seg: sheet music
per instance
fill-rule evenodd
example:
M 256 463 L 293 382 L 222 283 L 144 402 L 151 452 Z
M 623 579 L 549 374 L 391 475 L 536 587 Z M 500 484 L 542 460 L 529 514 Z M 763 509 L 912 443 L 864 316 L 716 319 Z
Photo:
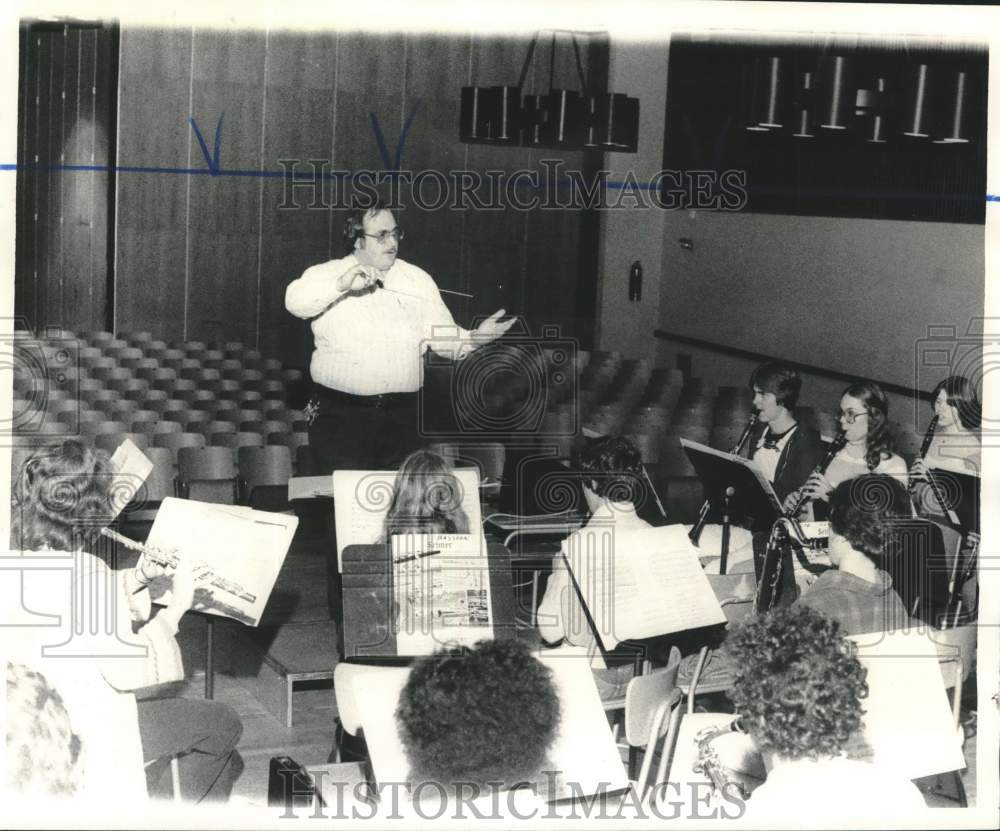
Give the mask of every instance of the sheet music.
M 296 516 L 255 510 L 243 506 L 223 505 L 170 497 L 163 501 L 147 540 L 148 544 L 207 565 L 215 575 L 242 590 L 239 595 L 210 584 L 210 578 L 197 583 L 192 609 L 231 618 L 251 626 L 258 625 L 291 542 L 298 520 Z M 150 589 L 153 600 L 162 604 L 169 603 L 171 581 L 166 577 L 154 581 Z
M 868 697 L 863 700 L 863 726 L 865 737 L 874 752 L 874 761 L 888 766 L 910 779 L 964 768 L 965 764 L 943 679 L 936 646 L 932 639 L 934 633 L 913 630 L 909 632 L 879 633 L 850 637 L 859 647 L 858 657 L 867 670 Z M 951 673 L 955 664 L 945 664 L 944 671 Z
M 398 654 L 410 656 L 428 655 L 448 642 L 471 646 L 480 640 L 494 638 L 487 552 L 476 535 L 425 535 L 407 534 L 391 537 L 396 609 L 395 625 Z
M 692 546 L 683 525 L 623 531 L 612 526 L 592 523 L 562 542 L 562 551 L 605 650 L 612 650 L 621 640 L 653 637 L 725 622 L 725 616 L 698 559 L 698 550 Z
M 343 549 L 349 545 L 358 544 L 374 544 L 382 539 L 384 521 L 392 498 L 397 475 L 396 471 L 355 471 L 341 470 L 333 473 L 338 564 L 343 571 Z M 478 533 L 482 541 L 481 545 L 485 551 L 485 539 L 482 535 L 482 521 L 479 497 L 479 481 L 478 470 L 474 468 L 456 468 L 453 473 L 459 485 L 461 505 L 469 521 L 470 532 Z
M 110 504 L 113 512 L 112 519 L 116 518 L 140 490 L 153 468 L 153 464 L 130 439 L 125 439 L 110 458 L 111 464 L 115 472 L 110 491 Z

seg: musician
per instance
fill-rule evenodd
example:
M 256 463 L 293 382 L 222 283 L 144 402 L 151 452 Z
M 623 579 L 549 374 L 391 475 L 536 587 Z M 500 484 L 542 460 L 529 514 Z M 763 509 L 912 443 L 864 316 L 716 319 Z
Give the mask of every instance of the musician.
M 390 505 L 384 523 L 383 539 L 387 541 L 394 534 L 414 533 L 469 534 L 469 520 L 462 506 L 462 490 L 449 465 L 442 457 L 428 450 L 418 450 L 408 456 L 399 469 Z
M 767 363 L 758 367 L 751 376 L 750 386 L 754 393 L 753 406 L 757 414 L 758 425 L 750 436 L 749 447 L 749 458 L 755 460 L 772 485 L 779 500 L 784 501 L 788 494 L 806 480 L 823 455 L 823 446 L 818 432 L 810 426 L 798 423 L 794 414 L 802 383 L 801 378 L 795 370 L 779 363 Z
M 925 803 L 917 787 L 893 772 L 868 762 L 849 759 L 846 754 L 849 738 L 861 728 L 864 699 L 867 695 L 866 672 L 856 656 L 854 645 L 843 637 L 843 628 L 837 621 L 808 606 L 796 605 L 755 617 L 734 628 L 727 642 L 734 660 L 735 678 L 730 695 L 744 727 L 761 753 L 768 771 L 766 781 L 753 791 L 746 805 L 745 820 L 793 816 L 804 810 L 824 823 L 850 817 L 868 820 L 874 813 L 895 817 L 924 809 Z
M 6 667 L 6 776 L 0 788 L 10 792 L 7 797 L 74 797 L 83 787 L 86 749 L 74 729 L 62 697 L 43 674 L 33 671 L 22 664 L 8 663 Z
M 846 443 L 831 461 L 825 473 L 812 472 L 803 486 L 787 496 L 783 507 L 789 512 L 803 495 L 807 501 L 819 500 L 826 502 L 832 489 L 842 482 L 866 473 L 888 474 L 905 484 L 907 472 L 905 461 L 894 452 L 894 443 L 888 420 L 888 399 L 878 385 L 872 382 L 858 382 L 847 387 L 840 400 L 839 423 Z
M 311 267 L 286 288 L 285 305 L 291 314 L 310 321 L 316 344 L 309 367 L 313 383 L 309 440 L 315 473 L 324 475 L 339 469 L 394 469 L 405 456 L 418 447 L 418 394 L 423 382 L 423 358 L 431 338 L 437 335 L 444 350 L 456 358 L 503 335 L 517 318 L 501 322 L 502 308 L 470 332 L 456 325 L 433 280 L 425 271 L 396 257 L 403 234 L 392 211 L 378 205 L 349 212 L 344 227 L 347 256 Z M 342 629 L 342 590 L 335 543 L 327 550 L 328 604 L 331 619 Z M 336 537 L 331 513 L 328 518 L 330 539 Z M 343 634 L 338 634 L 338 646 L 342 652 Z
M 176 569 L 163 567 L 143 554 L 135 568 L 113 571 L 96 555 L 99 532 L 111 519 L 109 504 L 113 470 L 106 454 L 71 440 L 29 458 L 15 487 L 16 504 L 12 508 L 12 547 L 21 551 L 69 555 L 66 570 L 24 570 L 24 608 L 58 617 L 60 625 L 19 628 L 19 637 L 6 644 L 8 655 L 45 676 L 59 689 L 75 729 L 87 750 L 86 795 L 127 799 L 129 776 L 146 786 L 149 796 L 170 798 L 173 794 L 169 760 L 179 754 L 181 794 L 187 801 L 225 801 L 240 770 L 235 747 L 243 730 L 240 719 L 227 705 L 213 701 L 165 697 L 136 699 L 134 691 L 185 679 L 176 636 L 181 616 L 191 607 L 198 573 L 182 557 Z M 173 577 L 170 603 L 153 615 L 148 584 L 162 575 Z M 42 649 L 63 642 L 74 655 L 43 656 Z M 8 579 L 22 577 L 17 571 L 7 571 Z
M 310 267 L 286 288 L 285 303 L 289 313 L 310 321 L 316 344 L 310 367 L 316 411 L 310 429 L 310 445 L 320 474 L 334 470 L 395 467 L 404 456 L 419 445 L 417 434 L 417 394 L 423 382 L 422 361 L 430 340 L 436 335 L 456 358 L 503 335 L 516 320 L 501 321 L 502 309 L 483 321 L 473 332 L 457 327 L 430 274 L 396 257 L 403 234 L 392 211 L 378 205 L 349 212 L 343 232 L 348 248 L 346 257 Z
M 561 706 L 551 671 L 533 656 L 528 646 L 514 639 L 482 640 L 472 647 L 452 646 L 416 662 L 401 693 L 395 715 L 399 732 L 410 766 L 410 783 L 437 782 L 450 791 L 459 783 L 469 783 L 481 789 L 506 788 L 536 779 L 548 760 L 548 754 L 558 732 Z
M 814 583 L 805 590 L 795 603 L 811 607 L 837 621 L 848 635 L 897 630 L 909 624 L 908 614 L 886 570 L 886 547 L 894 521 L 904 520 L 913 514 L 907 490 L 895 478 L 882 474 L 865 474 L 840 483 L 830 494 L 830 519 L 829 558 L 835 568 L 822 572 Z
M 939 383 L 932 392 L 932 403 L 934 414 L 937 420 L 932 439 L 925 455 L 914 462 L 910 470 L 911 482 L 926 481 L 928 469 L 944 470 L 969 475 L 979 475 L 981 448 L 978 432 L 981 422 L 981 406 L 972 383 L 963 376 L 950 376 Z
M 603 532 L 610 528 L 617 532 L 650 528 L 650 524 L 637 515 L 636 504 L 642 491 L 641 455 L 632 442 L 625 438 L 608 436 L 592 441 L 579 449 L 576 465 L 581 474 L 583 494 L 591 515 L 587 524 L 572 535 L 565 543 L 571 551 L 574 545 L 585 546 L 587 534 L 594 528 Z M 573 645 L 596 649 L 595 634 L 588 620 L 564 559 L 557 556 L 538 611 L 538 628 L 543 640 L 553 645 L 563 640 Z M 634 663 L 630 660 L 617 666 L 594 669 L 595 681 L 603 701 L 620 697 L 634 674 Z M 585 572 L 592 560 L 584 556 L 580 561 L 581 571 L 575 576 L 583 585 L 595 578 Z M 613 580 L 613 567 L 604 572 L 607 585 L 596 589 L 603 597 L 608 595 Z M 616 645 L 612 632 L 601 632 L 601 638 L 609 649 Z

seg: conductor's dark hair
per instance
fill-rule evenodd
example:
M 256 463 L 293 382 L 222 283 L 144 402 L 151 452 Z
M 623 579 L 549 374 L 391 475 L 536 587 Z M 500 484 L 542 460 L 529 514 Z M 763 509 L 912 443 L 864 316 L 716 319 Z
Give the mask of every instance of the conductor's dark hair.
M 379 201 L 376 201 L 369 205 L 359 205 L 349 210 L 345 218 L 343 233 L 347 254 L 354 252 L 356 241 L 364 236 L 364 222 L 380 212 L 391 209 Z
M 844 748 L 850 736 L 860 728 L 863 711 L 861 702 L 868 694 L 865 669 L 856 657 L 853 643 L 842 635 L 840 623 L 805 605 L 793 604 L 751 619 L 735 628 L 727 638 L 727 648 L 732 658 L 735 675 L 730 697 L 746 728 L 759 750 L 776 752 L 788 759 L 816 759 L 838 755 Z
M 586 443 L 577 451 L 577 468 L 581 473 L 583 483 L 599 496 L 613 501 L 638 503 L 642 496 L 643 471 L 641 454 L 634 444 L 626 437 L 606 436 Z
M 829 498 L 830 510 L 829 518 L 831 531 L 845 538 L 854 549 L 862 553 L 881 568 L 885 558 L 885 547 L 890 538 L 887 534 L 893 524 L 912 516 L 912 507 L 906 488 L 895 479 L 885 474 L 865 474 L 840 483 L 831 493 Z
M 933 389 L 931 402 L 935 402 L 942 389 L 945 393 L 947 402 L 951 406 L 956 408 L 962 426 L 970 430 L 978 430 L 981 425 L 981 405 L 974 385 L 964 376 L 954 375 L 944 379 Z
M 15 475 L 11 524 L 11 547 L 21 550 L 90 550 L 94 545 L 97 535 L 112 519 L 110 500 L 113 472 L 109 457 L 104 451 L 91 449 L 78 440 L 66 440 L 59 445 L 38 450 Z
M 757 388 L 766 393 L 774 393 L 777 404 L 791 410 L 796 406 L 802 384 L 801 378 L 794 369 L 786 365 L 775 362 L 770 362 L 759 366 L 752 374 L 749 385 L 751 389 Z
M 545 764 L 560 723 L 560 702 L 550 670 L 534 658 L 526 644 L 512 639 L 482 640 L 471 648 L 463 646 L 447 647 L 416 663 L 402 691 L 395 715 L 410 767 L 411 784 L 431 780 L 451 790 L 458 783 L 472 783 L 484 788 L 494 785 L 508 787 L 535 779 Z

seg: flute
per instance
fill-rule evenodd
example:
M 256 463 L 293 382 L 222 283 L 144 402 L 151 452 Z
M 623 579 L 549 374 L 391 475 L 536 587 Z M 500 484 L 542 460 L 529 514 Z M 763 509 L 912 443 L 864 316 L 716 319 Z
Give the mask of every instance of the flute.
M 177 555 L 152 546 L 148 546 L 131 539 L 109 528 L 105 528 L 99 533 L 131 550 L 138 551 L 160 566 L 174 568 L 179 564 Z M 219 576 L 210 571 L 207 576 L 211 577 L 209 584 L 235 596 L 249 603 L 256 603 L 257 596 L 248 592 L 240 585 Z

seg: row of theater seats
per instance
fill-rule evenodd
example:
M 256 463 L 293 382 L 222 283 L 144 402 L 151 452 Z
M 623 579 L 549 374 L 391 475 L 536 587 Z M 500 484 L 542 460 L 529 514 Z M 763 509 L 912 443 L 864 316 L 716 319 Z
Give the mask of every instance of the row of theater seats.
M 37 338 L 26 335 L 15 340 L 13 428 L 15 476 L 26 458 L 38 448 L 71 436 L 111 452 L 127 437 L 149 457 L 155 467 L 137 503 L 156 504 L 165 496 L 174 494 L 217 501 L 252 501 L 254 488 L 282 486 L 299 467 L 308 472 L 308 427 L 304 414 L 287 403 L 299 394 L 303 374 L 236 342 L 213 344 L 193 341 L 169 345 L 142 331 L 116 337 L 107 331 L 79 335 L 63 330 Z

